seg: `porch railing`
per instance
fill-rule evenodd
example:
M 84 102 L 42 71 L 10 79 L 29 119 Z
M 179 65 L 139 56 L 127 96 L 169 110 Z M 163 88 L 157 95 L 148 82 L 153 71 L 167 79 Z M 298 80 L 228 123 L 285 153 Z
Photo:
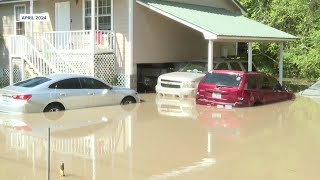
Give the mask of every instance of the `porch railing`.
M 43 37 L 58 50 L 60 51 L 79 52 L 92 52 L 91 39 L 92 38 L 90 30 L 84 30 L 80 31 L 63 31 L 45 32 L 43 33 Z M 110 31 L 104 31 L 98 30 L 96 31 L 95 32 L 95 48 L 96 52 L 101 53 L 99 52 L 104 53 L 113 52 L 115 48 L 115 39 L 114 32 Z
M 10 52 L 12 57 L 20 57 L 23 61 L 27 62 L 30 67 L 39 75 L 45 75 L 59 72 L 57 68 L 53 65 L 36 49 L 27 37 L 19 35 L 13 35 L 15 36 L 11 36 L 11 47 Z

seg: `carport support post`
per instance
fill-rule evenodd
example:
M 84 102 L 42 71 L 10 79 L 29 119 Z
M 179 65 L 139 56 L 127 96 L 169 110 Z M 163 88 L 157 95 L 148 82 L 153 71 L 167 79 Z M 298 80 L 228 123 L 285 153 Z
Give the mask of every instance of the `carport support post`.
M 134 27 L 133 29 L 134 23 L 133 24 L 134 18 L 134 5 L 135 1 L 133 0 L 129 0 L 128 15 L 129 13 L 129 29 L 128 40 L 129 38 L 128 45 L 129 49 L 128 50 L 128 63 L 127 74 L 129 79 L 127 80 L 126 87 L 131 88 L 133 88 L 133 68 L 133 39 Z
M 95 53 L 95 37 L 96 39 L 95 32 L 95 0 L 91 0 L 91 46 L 92 50 L 91 48 L 92 54 L 91 71 L 91 75 L 94 76 L 94 69 Z
M 213 40 L 209 40 L 208 45 L 208 72 L 212 70 L 213 68 Z
M 248 72 L 252 72 L 252 42 L 248 42 Z
M 283 47 L 283 42 L 280 42 L 279 45 L 280 45 L 279 49 L 280 49 L 279 66 L 279 81 L 282 86 L 283 83 L 283 55 L 284 57 L 283 52 L 284 54 Z

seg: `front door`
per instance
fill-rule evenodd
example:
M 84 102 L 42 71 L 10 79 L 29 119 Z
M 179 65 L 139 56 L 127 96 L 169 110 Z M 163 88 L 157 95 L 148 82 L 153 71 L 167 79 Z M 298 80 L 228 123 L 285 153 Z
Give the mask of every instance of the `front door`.
M 56 2 L 55 5 L 55 30 L 58 31 L 70 31 L 70 2 L 68 1 L 64 2 Z
M 64 2 L 59 2 L 55 3 L 55 31 L 70 31 L 70 2 L 68 1 Z M 69 39 L 69 37 L 64 33 L 57 33 L 55 37 L 55 43 L 56 41 L 55 47 L 59 49 L 68 49 L 70 44 Z

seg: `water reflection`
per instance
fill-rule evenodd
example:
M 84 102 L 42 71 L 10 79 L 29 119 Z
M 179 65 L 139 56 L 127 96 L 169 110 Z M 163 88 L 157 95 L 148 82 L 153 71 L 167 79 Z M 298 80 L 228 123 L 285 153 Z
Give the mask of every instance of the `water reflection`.
M 173 98 L 161 96 L 157 96 L 155 102 L 156 100 L 157 109 L 159 114 L 166 116 L 178 117 L 185 118 L 195 118 L 197 114 L 196 115 L 196 111 L 194 108 L 196 104 L 194 98 Z
M 198 114 L 197 120 L 207 129 L 214 134 L 213 136 L 231 140 L 236 140 L 240 138 L 245 138 L 256 135 L 256 133 L 260 133 L 266 130 L 274 129 L 283 127 L 284 121 L 288 121 L 289 111 L 289 107 L 293 105 L 295 101 L 288 101 L 284 102 L 261 106 L 251 107 L 245 108 L 221 109 L 214 107 L 201 107 L 197 106 Z
M 58 168 L 61 162 L 65 163 L 66 178 L 71 179 L 182 179 L 211 179 L 215 177 L 219 179 L 259 179 L 272 178 L 269 174 L 275 174 L 278 179 L 303 179 L 307 174 L 310 180 L 318 178 L 317 168 L 309 168 L 309 163 L 318 168 L 320 158 L 313 155 L 320 152 L 320 134 L 318 129 L 320 113 L 318 104 L 305 98 L 298 98 L 294 101 L 289 101 L 256 107 L 227 109 L 195 105 L 190 107 L 194 111 L 191 116 L 171 115 L 159 113 L 159 104 L 165 104 L 156 102 L 155 96 L 150 97 L 146 95 L 146 101 L 137 106 L 133 106 L 132 111 L 125 110 L 119 106 L 96 108 L 81 110 L 67 111 L 61 114 L 38 114 L 18 116 L 11 116 L 0 114 L 0 165 L 4 170 L 16 169 L 19 173 L 0 174 L 3 179 L 24 179 L 45 179 L 47 141 L 46 137 L 47 127 L 52 127 L 51 157 L 52 161 L 52 179 L 58 179 Z M 288 169 L 298 172 L 292 176 L 288 176 Z M 2 161 L 5 157 L 9 161 Z M 9 167 L 2 167 L 4 163 Z
M 32 163 L 32 171 L 34 172 L 36 168 L 46 168 L 47 140 L 47 128 L 50 127 L 52 132 L 51 143 L 51 155 L 53 167 L 59 167 L 59 163 L 63 161 L 67 164 L 73 164 L 74 158 L 81 162 L 92 161 L 91 166 L 91 174 L 87 171 L 79 171 L 84 177 L 88 178 L 88 174 L 92 175 L 92 179 L 96 179 L 96 159 L 110 158 L 111 155 L 121 153 L 129 153 L 131 146 L 131 126 L 134 115 L 134 110 L 136 105 L 132 105 L 133 111 L 124 110 L 121 106 L 94 108 L 83 110 L 77 110 L 54 113 L 45 113 L 33 114 L 17 115 L 1 114 L 0 124 L 1 126 L 1 132 L 4 136 L 6 149 L 11 152 L 19 153 L 19 160 L 21 158 Z M 69 169 L 69 171 L 78 171 L 75 169 Z

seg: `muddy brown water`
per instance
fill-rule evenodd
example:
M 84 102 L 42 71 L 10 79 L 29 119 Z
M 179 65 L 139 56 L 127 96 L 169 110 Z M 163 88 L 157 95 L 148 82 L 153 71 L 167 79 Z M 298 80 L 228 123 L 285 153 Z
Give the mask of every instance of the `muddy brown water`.
M 254 180 L 259 179 L 274 180 L 291 179 L 319 179 L 320 154 L 320 105 L 309 99 L 300 97 L 293 101 L 289 101 L 262 106 L 246 108 L 224 109 L 195 105 L 194 99 L 157 98 L 154 94 L 142 94 L 143 103 L 125 107 L 117 106 L 102 107 L 56 113 L 17 115 L 0 114 L 0 179 L 23 179 L 42 180 L 47 178 L 47 128 L 51 127 L 51 179 L 89 180 L 156 179 L 235 179 Z M 59 170 L 62 161 L 65 165 L 65 177 L 60 177 Z

